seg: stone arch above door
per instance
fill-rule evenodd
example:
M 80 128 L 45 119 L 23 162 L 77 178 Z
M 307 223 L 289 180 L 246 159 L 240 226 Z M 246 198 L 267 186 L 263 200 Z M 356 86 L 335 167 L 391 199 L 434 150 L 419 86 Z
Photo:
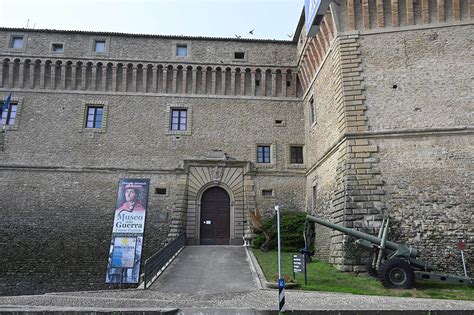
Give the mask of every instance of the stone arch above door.
M 187 242 L 190 244 L 199 244 L 200 231 L 201 197 L 204 191 L 211 187 L 216 186 L 224 189 L 229 194 L 230 200 L 230 244 L 242 244 L 242 240 L 245 217 L 244 212 L 244 175 L 245 169 L 241 166 L 236 166 L 222 165 L 218 163 L 199 166 L 189 166 L 187 188 L 187 203 L 186 226 Z

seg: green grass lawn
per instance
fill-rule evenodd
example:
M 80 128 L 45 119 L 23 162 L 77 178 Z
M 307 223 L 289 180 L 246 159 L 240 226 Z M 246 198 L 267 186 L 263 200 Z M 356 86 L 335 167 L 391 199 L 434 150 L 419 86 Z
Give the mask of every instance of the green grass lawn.
M 313 257 L 313 261 L 307 265 L 308 286 L 304 286 L 304 275 L 297 272 L 295 281 L 299 284 L 299 290 L 352 293 L 353 294 L 376 295 L 425 298 L 470 300 L 474 300 L 474 287 L 451 285 L 421 281 L 417 281 L 415 288 L 408 290 L 396 290 L 384 288 L 378 280 L 365 276 L 357 276 L 351 273 L 342 272 L 338 271 L 329 264 L 317 261 Z M 272 251 L 264 253 L 257 249 L 252 249 L 265 275 L 268 282 L 276 282 L 278 271 L 278 260 L 276 251 Z M 292 269 L 292 253 L 282 253 L 282 273 L 289 276 L 291 280 L 293 276 Z

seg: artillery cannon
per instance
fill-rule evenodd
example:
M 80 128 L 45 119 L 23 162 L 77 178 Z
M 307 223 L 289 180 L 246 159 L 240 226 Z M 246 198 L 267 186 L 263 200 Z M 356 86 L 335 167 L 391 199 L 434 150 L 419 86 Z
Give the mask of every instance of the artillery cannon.
M 378 237 L 336 224 L 330 222 L 313 216 L 308 215 L 305 221 L 319 224 L 341 232 L 356 238 L 356 244 L 365 248 L 373 251 L 366 265 L 368 274 L 377 277 L 386 288 L 408 289 L 413 287 L 415 283 L 415 278 L 421 280 L 429 280 L 454 284 L 466 284 L 472 286 L 474 285 L 474 279 L 455 275 L 435 273 L 431 264 L 418 260 L 419 253 L 416 249 L 409 246 L 392 242 L 387 240 L 387 236 L 389 220 L 383 220 L 379 232 Z

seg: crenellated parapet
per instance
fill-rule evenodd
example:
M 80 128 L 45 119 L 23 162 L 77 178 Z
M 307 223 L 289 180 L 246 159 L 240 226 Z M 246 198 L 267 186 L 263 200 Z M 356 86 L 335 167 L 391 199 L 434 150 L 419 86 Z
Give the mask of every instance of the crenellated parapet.
M 80 91 L 82 90 L 93 91 L 139 93 L 178 94 L 223 95 L 234 96 L 283 97 L 296 97 L 296 78 L 294 68 L 245 66 L 208 64 L 204 65 L 186 64 L 173 62 L 167 63 L 119 61 L 105 60 L 101 61 L 93 60 L 81 60 L 7 56 L 2 56 L 1 60 L 0 75 L 0 88 L 7 89 L 34 89 Z

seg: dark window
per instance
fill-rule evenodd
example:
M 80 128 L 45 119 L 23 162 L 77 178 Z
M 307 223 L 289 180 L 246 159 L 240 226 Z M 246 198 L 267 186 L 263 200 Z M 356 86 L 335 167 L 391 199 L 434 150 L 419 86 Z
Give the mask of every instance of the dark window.
M 14 125 L 15 117 L 16 119 L 17 108 L 17 104 L 10 103 L 8 109 L 2 112 L 1 121 L 2 126 L 5 125 Z
M 166 195 L 167 191 L 167 189 L 165 188 L 155 188 L 155 194 L 164 195 Z
M 172 109 L 171 126 L 171 130 L 182 131 L 186 131 L 187 129 L 187 109 Z
M 291 146 L 290 149 L 290 163 L 297 164 L 302 164 L 303 162 L 303 147 L 301 146 Z
M 314 98 L 312 97 L 310 100 L 309 105 L 310 103 L 310 117 L 311 121 L 310 122 L 311 124 L 315 124 L 317 119 L 315 106 L 314 102 Z
M 106 43 L 105 41 L 97 40 L 99 41 L 95 41 L 95 52 L 100 53 L 104 53 L 106 49 Z
M 271 159 L 270 158 L 270 146 L 258 146 L 257 149 L 257 162 L 260 163 L 270 163 Z
M 260 86 L 260 80 L 255 80 L 255 85 L 256 87 Z
M 187 56 L 187 45 L 177 45 L 177 56 L 179 57 L 183 57 Z
M 19 49 L 23 47 L 23 36 L 13 36 L 11 40 L 10 47 L 10 48 Z
M 317 182 L 315 179 L 312 184 L 312 209 L 315 209 L 317 205 Z
M 291 86 L 291 81 L 287 80 L 286 82 L 286 86 L 289 87 Z
M 103 119 L 103 107 L 101 106 L 88 106 L 87 109 L 87 118 L 85 127 L 88 128 L 101 128 Z
M 267 197 L 272 197 L 273 195 L 273 190 L 271 189 L 266 189 L 262 190 L 262 196 Z
M 245 53 L 243 52 L 235 52 L 234 54 L 234 58 L 237 59 L 244 59 L 245 55 Z
M 63 44 L 58 43 L 54 43 L 53 45 L 52 43 L 52 51 L 57 53 L 61 53 L 64 52 L 64 48 Z

